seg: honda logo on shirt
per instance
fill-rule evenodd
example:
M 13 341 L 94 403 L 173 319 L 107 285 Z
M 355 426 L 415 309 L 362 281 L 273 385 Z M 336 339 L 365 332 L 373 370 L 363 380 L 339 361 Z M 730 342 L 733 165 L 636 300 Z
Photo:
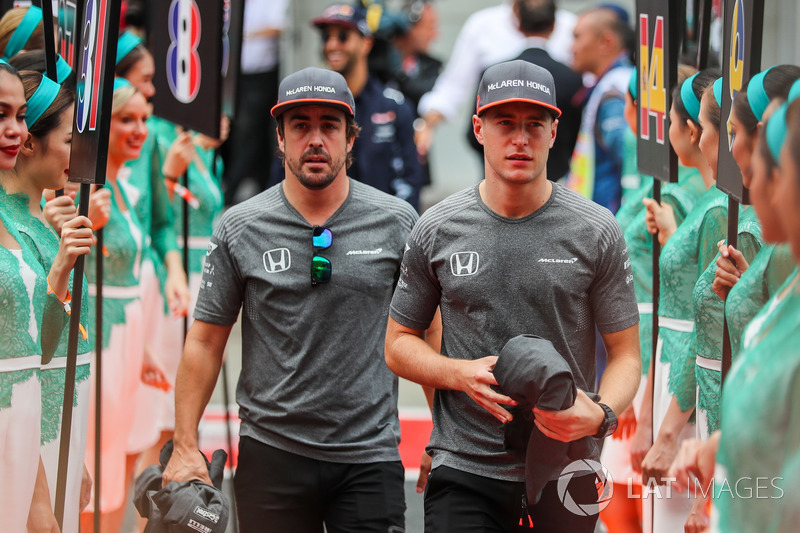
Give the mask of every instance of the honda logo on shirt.
M 458 276 L 466 276 L 476 274 L 478 270 L 479 262 L 479 256 L 477 252 L 461 252 L 451 255 L 450 262 L 453 275 Z
M 266 251 L 263 256 L 263 261 L 265 269 L 268 273 L 277 273 L 285 271 L 289 269 L 291 265 L 291 258 L 290 251 L 286 248 L 280 248 Z

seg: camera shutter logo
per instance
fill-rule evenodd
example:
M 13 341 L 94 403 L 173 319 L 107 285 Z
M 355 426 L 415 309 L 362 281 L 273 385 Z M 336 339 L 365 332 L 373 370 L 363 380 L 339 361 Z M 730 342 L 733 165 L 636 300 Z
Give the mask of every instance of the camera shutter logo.
M 580 516 L 593 516 L 598 514 L 609 505 L 613 494 L 613 481 L 606 467 L 598 462 L 588 459 L 574 461 L 566 466 L 559 476 L 557 484 L 557 492 L 560 500 L 569 511 Z M 575 502 L 569 491 L 569 483 L 575 475 L 585 475 L 594 472 L 597 491 L 597 501 L 588 503 L 579 503 Z
M 454 276 L 467 276 L 476 274 L 479 267 L 479 256 L 477 252 L 460 252 L 452 254 L 450 260 L 451 271 Z
M 291 255 L 289 249 L 285 248 L 279 248 L 265 252 L 263 256 L 263 263 L 266 271 L 272 274 L 282 272 L 288 270 L 291 266 Z

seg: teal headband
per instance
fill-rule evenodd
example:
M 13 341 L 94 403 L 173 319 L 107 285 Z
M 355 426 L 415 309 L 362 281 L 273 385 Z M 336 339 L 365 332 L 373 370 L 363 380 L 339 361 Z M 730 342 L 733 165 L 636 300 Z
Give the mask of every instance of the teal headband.
M 800 80 L 793 84 L 789 94 L 788 100 L 781 105 L 773 114 L 768 121 L 765 132 L 767 144 L 776 163 L 779 159 L 780 151 L 785 141 L 787 133 L 786 115 L 789 105 L 800 96 Z
M 57 55 L 56 67 L 57 73 L 56 75 L 58 84 L 63 84 L 68 78 L 72 73 L 72 69 L 67 62 L 61 55 Z
M 786 125 L 786 114 L 788 103 L 784 102 L 772 115 L 768 121 L 765 132 L 767 144 L 775 162 L 779 160 L 780 151 L 785 139 L 787 130 Z
M 115 77 L 114 82 L 114 89 L 113 87 L 114 92 L 126 87 L 132 87 L 131 83 L 126 79 L 121 77 Z
M 765 90 L 764 83 L 765 76 L 773 67 L 758 73 L 751 78 L 747 87 L 747 100 L 753 114 L 760 123 L 762 119 L 765 111 L 769 104 L 770 99 Z
M 5 49 L 5 53 L 2 59 L 8 59 L 21 51 L 25 46 L 38 25 L 42 20 L 42 9 L 36 6 L 31 6 L 28 10 L 11 36 Z
M 116 60 L 115 64 L 118 65 L 122 59 L 123 59 L 137 46 L 142 43 L 142 39 L 127 30 L 118 38 Z
M 687 112 L 693 120 L 696 124 L 699 120 L 700 103 L 692 87 L 694 80 L 698 74 L 696 73 L 683 82 L 680 92 L 681 100 Z
M 796 80 L 793 84 L 788 94 L 787 101 L 791 102 L 792 101 L 800 96 L 800 80 Z
M 723 78 L 719 77 L 713 84 L 712 89 L 714 98 L 716 102 L 718 107 L 722 108 L 722 94 Z
M 631 76 L 628 89 L 634 100 L 637 100 L 638 96 L 638 86 L 639 82 L 638 75 L 638 69 L 634 66 Z
M 55 100 L 62 86 L 43 75 L 39 86 L 27 101 L 28 106 L 25 118 L 28 129 L 32 128 L 37 121 L 52 104 Z

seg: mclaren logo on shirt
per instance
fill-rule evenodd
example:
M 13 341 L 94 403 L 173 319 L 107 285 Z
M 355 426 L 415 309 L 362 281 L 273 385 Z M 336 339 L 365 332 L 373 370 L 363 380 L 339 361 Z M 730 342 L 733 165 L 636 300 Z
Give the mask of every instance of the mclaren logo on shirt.
M 479 267 L 479 256 L 477 252 L 459 252 L 451 255 L 450 264 L 453 275 L 458 276 L 467 276 L 476 274 Z
M 264 253 L 263 258 L 263 262 L 266 272 L 271 274 L 285 271 L 289 269 L 291 265 L 291 255 L 289 249 L 285 248 L 277 248 Z

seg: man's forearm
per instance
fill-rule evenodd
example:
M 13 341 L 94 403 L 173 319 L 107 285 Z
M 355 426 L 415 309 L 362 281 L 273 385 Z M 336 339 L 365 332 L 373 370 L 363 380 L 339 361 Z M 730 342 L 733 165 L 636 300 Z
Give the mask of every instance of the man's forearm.
M 196 322 L 187 336 L 184 351 L 176 378 L 175 399 L 175 409 L 176 413 L 174 442 L 176 447 L 197 449 L 197 429 L 204 410 L 213 392 L 220 371 L 227 334 L 222 341 L 215 338 L 207 338 L 199 334 L 195 327 L 205 328 Z
M 598 391 L 602 402 L 610 407 L 616 413 L 622 413 L 631 403 L 641 382 L 641 362 L 638 329 L 638 324 L 618 332 L 603 334 L 603 340 L 608 354 L 607 365 L 602 377 Z
M 386 356 L 387 364 L 392 371 L 399 376 L 424 386 L 436 389 L 454 389 L 453 370 L 450 364 L 452 360 L 436 352 L 421 338 L 409 333 L 399 333 L 390 341 L 388 333 L 387 335 Z
M 616 413 L 621 413 L 631 404 L 639 385 L 641 377 L 641 366 L 639 354 L 633 353 L 625 356 L 619 356 L 609 361 L 601 379 L 599 390 L 602 402 L 610 407 Z

